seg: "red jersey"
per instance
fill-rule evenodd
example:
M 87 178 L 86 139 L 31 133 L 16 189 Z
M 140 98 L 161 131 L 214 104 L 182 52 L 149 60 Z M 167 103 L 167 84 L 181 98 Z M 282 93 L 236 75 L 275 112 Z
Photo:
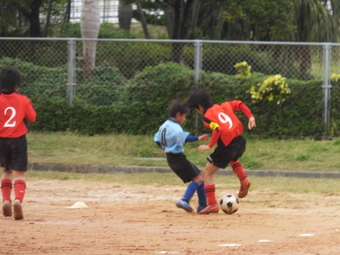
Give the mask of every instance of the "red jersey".
M 2 92 L 0 95 L 0 138 L 17 138 L 24 135 L 28 133 L 28 129 L 26 120 L 32 122 L 36 121 L 36 112 L 30 100 L 25 96 L 16 92 Z
M 250 110 L 241 100 L 235 100 L 222 103 L 221 105 L 215 104 L 204 113 L 203 118 L 203 122 L 206 127 L 210 128 L 213 132 L 211 140 L 208 146 L 211 148 L 217 143 L 219 137 L 227 147 L 231 141 L 236 137 L 240 136 L 243 132 L 243 126 L 241 122 L 235 114 L 236 111 L 241 111 L 249 118 L 254 117 Z

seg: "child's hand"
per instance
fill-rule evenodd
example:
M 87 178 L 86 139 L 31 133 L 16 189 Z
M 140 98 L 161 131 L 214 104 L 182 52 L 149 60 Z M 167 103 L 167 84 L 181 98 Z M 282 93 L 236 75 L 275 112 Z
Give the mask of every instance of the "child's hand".
M 208 145 L 200 145 L 198 148 L 199 152 L 203 152 L 203 151 L 211 149 Z
M 253 117 L 249 118 L 248 125 L 248 127 L 249 131 L 250 130 L 254 127 L 256 127 L 256 124 L 255 119 L 256 118 Z
M 200 136 L 199 135 L 198 140 L 208 140 L 209 139 L 209 135 L 207 134 L 205 134 Z

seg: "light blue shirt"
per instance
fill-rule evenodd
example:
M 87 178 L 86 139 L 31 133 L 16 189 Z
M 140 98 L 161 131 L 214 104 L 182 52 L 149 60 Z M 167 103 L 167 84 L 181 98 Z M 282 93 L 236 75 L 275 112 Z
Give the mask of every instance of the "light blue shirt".
M 184 132 L 181 126 L 181 125 L 170 119 L 169 119 L 163 123 L 156 134 L 154 136 L 154 141 L 160 143 L 161 146 L 165 152 L 166 153 L 180 153 L 184 152 L 184 147 L 185 141 L 189 134 L 189 132 Z

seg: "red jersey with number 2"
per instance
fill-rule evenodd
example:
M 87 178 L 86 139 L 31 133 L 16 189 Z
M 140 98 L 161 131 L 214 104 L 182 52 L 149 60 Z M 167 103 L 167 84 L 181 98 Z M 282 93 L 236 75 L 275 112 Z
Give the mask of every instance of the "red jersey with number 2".
M 253 117 L 253 115 L 250 110 L 242 101 L 238 100 L 228 101 L 221 104 L 222 105 L 215 104 L 210 108 L 206 111 L 203 117 L 203 122 L 205 126 L 209 128 L 213 131 L 211 140 L 208 147 L 212 148 L 216 144 L 219 138 L 222 140 L 225 146 L 228 146 L 231 141 L 236 137 L 240 136 L 243 132 L 243 126 L 241 122 L 234 112 L 238 111 L 242 111 L 248 118 Z
M 24 135 L 28 133 L 28 129 L 26 120 L 33 123 L 36 119 L 36 112 L 30 100 L 25 96 L 16 92 L 2 92 L 0 95 L 0 138 L 17 138 Z

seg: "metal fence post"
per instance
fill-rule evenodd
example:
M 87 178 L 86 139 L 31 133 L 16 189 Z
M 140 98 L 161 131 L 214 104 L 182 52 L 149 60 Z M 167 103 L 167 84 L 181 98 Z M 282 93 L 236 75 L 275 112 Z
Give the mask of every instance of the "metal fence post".
M 74 40 L 70 39 L 69 41 L 68 39 L 68 71 L 67 69 L 68 75 L 67 74 L 68 78 L 66 85 L 67 85 L 67 94 L 68 102 L 71 106 L 73 102 L 74 85 L 75 86 L 76 85 L 75 80 L 75 51 L 76 53 L 75 47 L 76 45 Z
M 202 46 L 203 44 L 201 40 L 195 40 L 194 45 L 195 50 L 194 63 L 194 67 L 195 75 L 194 80 L 196 88 L 198 83 L 198 82 L 201 78 L 202 64 Z M 195 119 L 195 124 L 196 136 L 198 133 L 198 115 L 196 112 Z
M 329 44 L 324 44 L 323 48 L 324 50 L 323 60 L 324 62 L 324 69 L 323 86 L 322 86 L 324 94 L 324 123 L 326 127 L 326 133 L 327 137 L 329 135 L 330 127 L 330 113 L 329 104 L 331 87 L 332 87 L 330 83 L 330 69 L 331 55 L 330 57 L 331 45 Z
M 195 40 L 194 46 L 195 48 L 195 55 L 194 59 L 195 71 L 195 85 L 197 85 L 197 82 L 201 79 L 202 61 L 202 46 L 203 44 L 201 40 Z

